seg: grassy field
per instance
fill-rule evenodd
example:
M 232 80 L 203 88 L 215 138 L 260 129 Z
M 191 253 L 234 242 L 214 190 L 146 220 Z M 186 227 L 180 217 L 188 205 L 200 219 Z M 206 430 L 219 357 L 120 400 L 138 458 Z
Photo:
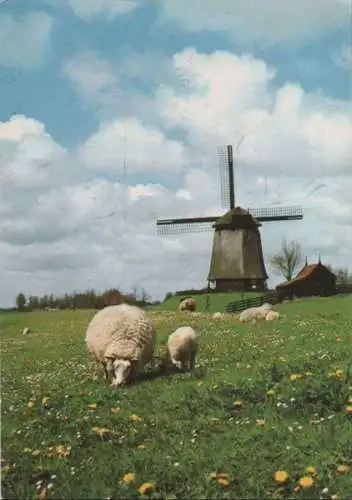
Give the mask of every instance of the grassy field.
M 105 385 L 100 367 L 86 357 L 83 342 L 85 327 L 94 313 L 89 311 L 5 314 L 1 315 L 2 417 L 2 497 L 14 499 L 143 498 L 277 498 L 346 499 L 352 497 L 352 385 L 351 372 L 352 350 L 352 297 L 347 295 L 333 298 L 305 300 L 276 307 L 284 316 L 275 322 L 241 325 L 233 316 L 214 321 L 206 314 L 191 316 L 159 311 L 151 312 L 158 329 L 158 356 L 162 351 L 168 335 L 177 325 L 192 324 L 201 336 L 197 368 L 194 373 L 154 377 L 116 391 Z M 34 332 L 24 338 L 21 333 L 24 326 L 30 326 Z

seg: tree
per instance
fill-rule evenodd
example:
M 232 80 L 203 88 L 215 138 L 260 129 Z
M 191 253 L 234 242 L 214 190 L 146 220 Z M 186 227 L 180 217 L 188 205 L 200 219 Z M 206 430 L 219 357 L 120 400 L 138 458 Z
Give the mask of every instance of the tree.
M 351 285 L 352 283 L 352 274 L 350 274 L 348 268 L 333 268 L 332 266 L 328 265 L 328 269 L 335 274 L 336 278 L 336 284 L 339 285 Z
M 19 293 L 16 298 L 16 306 L 18 310 L 22 311 L 25 309 L 26 303 L 26 298 L 24 294 L 23 293 Z
M 270 261 L 271 265 L 277 273 L 283 275 L 287 281 L 291 280 L 295 271 L 297 267 L 301 265 L 303 260 L 302 255 L 301 245 L 297 242 L 293 240 L 289 242 L 283 239 L 281 250 L 274 254 Z

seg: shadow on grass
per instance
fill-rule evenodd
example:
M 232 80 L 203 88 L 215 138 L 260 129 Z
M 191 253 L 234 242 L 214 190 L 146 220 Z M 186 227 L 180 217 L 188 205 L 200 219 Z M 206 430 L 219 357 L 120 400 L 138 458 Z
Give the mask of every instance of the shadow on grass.
M 127 385 L 137 385 L 160 378 L 168 378 L 176 375 L 185 374 L 189 374 L 195 378 L 195 379 L 199 379 L 204 378 L 206 372 L 205 368 L 198 367 L 191 371 L 188 370 L 184 371 L 180 370 L 175 367 L 170 367 L 167 369 L 160 367 L 155 367 L 143 373 L 138 374 L 136 380 Z

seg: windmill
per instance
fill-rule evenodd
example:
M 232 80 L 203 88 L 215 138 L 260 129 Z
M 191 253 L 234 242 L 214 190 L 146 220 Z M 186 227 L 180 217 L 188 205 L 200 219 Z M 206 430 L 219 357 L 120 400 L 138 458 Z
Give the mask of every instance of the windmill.
M 207 283 L 215 283 L 215 291 L 241 291 L 254 289 L 263 290 L 268 277 L 265 267 L 259 228 L 262 222 L 297 220 L 303 220 L 302 207 L 293 206 L 286 207 L 255 208 L 247 210 L 235 205 L 234 170 L 232 145 L 229 145 L 219 149 L 222 201 L 223 207 L 228 210 L 223 216 L 179 218 L 175 219 L 158 219 L 156 223 L 158 234 L 163 236 L 167 235 L 214 230 L 213 244 Z

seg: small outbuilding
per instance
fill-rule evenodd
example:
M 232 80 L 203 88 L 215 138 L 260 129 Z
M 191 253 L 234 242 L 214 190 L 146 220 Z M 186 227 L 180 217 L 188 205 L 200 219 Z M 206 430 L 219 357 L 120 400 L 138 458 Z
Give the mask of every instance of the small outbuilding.
M 292 299 L 296 297 L 326 296 L 330 296 L 336 293 L 336 276 L 325 266 L 320 261 L 316 264 L 308 265 L 307 258 L 304 266 L 293 279 L 290 280 L 278 285 L 276 288 L 277 293 L 280 301 L 286 299 Z

